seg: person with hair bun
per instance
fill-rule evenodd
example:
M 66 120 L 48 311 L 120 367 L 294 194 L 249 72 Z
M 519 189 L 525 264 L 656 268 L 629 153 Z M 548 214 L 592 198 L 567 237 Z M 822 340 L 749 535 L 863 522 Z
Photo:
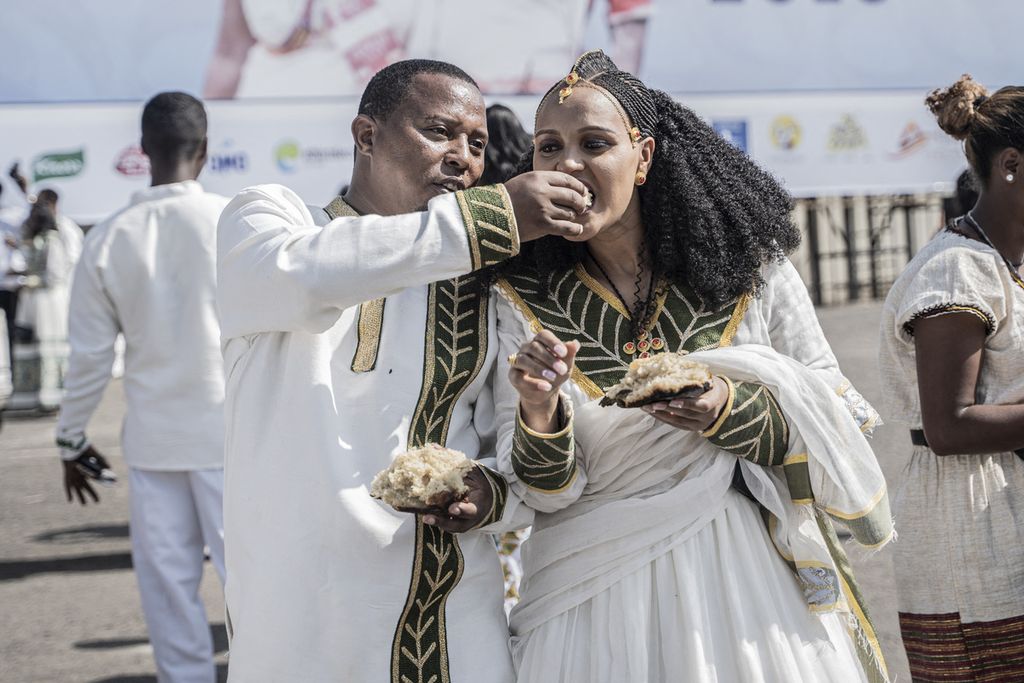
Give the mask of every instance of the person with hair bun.
M 786 256 L 800 241 L 790 215 L 791 199 L 779 183 L 689 110 L 620 69 L 599 50 L 584 54 L 542 100 L 536 114 L 532 168 L 568 172 L 588 187 L 589 201 L 579 236 L 537 240 L 492 275 L 499 293 L 498 320 L 499 353 L 510 382 L 497 384 L 498 464 L 515 494 L 536 511 L 532 535 L 525 543 L 522 599 L 510 614 L 513 655 L 519 682 L 852 682 L 889 680 L 875 634 L 832 523 L 840 519 L 863 545 L 882 546 L 893 536 L 884 480 L 865 437 L 878 416 L 844 378 L 817 322 L 806 288 Z M 713 385 L 700 397 L 663 400 L 643 408 L 602 407 L 603 394 L 624 377 L 631 363 L 663 353 L 683 353 L 713 372 Z
M 1024 284 L 1020 271 L 1024 256 L 1024 86 L 1005 87 L 992 94 L 966 74 L 950 87 L 932 92 L 925 101 L 946 133 L 963 142 L 967 159 L 981 189 L 977 202 L 924 246 L 899 277 L 887 297 L 882 318 L 880 368 L 886 383 L 889 415 L 908 426 L 914 449 L 905 471 L 897 516 L 901 534 L 895 558 L 901 630 L 914 680 L 971 681 L 1024 680 L 1024 488 Z

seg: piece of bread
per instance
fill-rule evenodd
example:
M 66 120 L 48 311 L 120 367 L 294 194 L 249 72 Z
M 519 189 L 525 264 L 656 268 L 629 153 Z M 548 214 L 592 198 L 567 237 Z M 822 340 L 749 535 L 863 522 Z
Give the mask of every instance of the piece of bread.
M 422 447 L 411 449 L 398 455 L 387 468 L 377 474 L 371 485 L 370 494 L 397 509 L 420 509 L 444 507 L 464 496 L 469 491 L 463 480 L 475 465 L 461 452 L 429 442 Z
M 632 408 L 681 397 L 692 397 L 700 395 L 712 387 L 712 377 L 707 365 L 686 359 L 685 353 L 659 353 L 643 359 L 636 359 L 631 362 L 626 374 L 619 383 L 608 388 L 605 397 L 600 401 L 603 406 L 617 405 L 621 407 Z

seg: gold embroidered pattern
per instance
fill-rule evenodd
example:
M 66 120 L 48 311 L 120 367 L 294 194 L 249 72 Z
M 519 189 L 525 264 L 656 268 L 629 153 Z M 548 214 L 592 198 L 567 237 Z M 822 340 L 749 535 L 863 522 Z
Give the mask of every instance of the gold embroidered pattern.
M 469 239 L 473 271 L 498 263 L 519 253 L 519 236 L 511 201 L 503 185 L 492 185 L 473 188 L 455 193 Z
M 360 304 L 358 314 L 357 333 L 358 337 L 357 346 L 351 366 L 352 372 L 363 373 L 372 371 L 376 364 L 381 337 L 386 299 L 382 298 Z
M 358 313 L 357 332 L 358 336 L 357 347 L 351 365 L 351 371 L 359 373 L 370 372 L 375 368 L 383 327 L 383 318 L 386 300 L 382 298 L 360 304 Z M 354 217 L 360 215 L 339 196 L 330 202 L 324 209 L 331 220 L 341 217 Z
M 571 406 L 568 402 L 563 400 L 561 405 L 565 415 L 565 427 L 555 434 L 541 434 L 529 428 L 518 413 L 513 439 L 511 458 L 513 469 L 520 480 L 529 487 L 547 493 L 556 493 L 566 490 L 576 479 L 578 470 L 576 461 Z
M 532 273 L 517 273 L 497 282 L 499 289 L 528 320 L 534 330 L 548 329 L 564 340 L 577 339 L 581 344 L 571 379 L 592 399 L 602 396 L 605 388 L 620 381 L 633 357 L 623 349 L 631 334 L 628 314 L 615 298 L 580 267 L 560 275 L 550 286 Z M 658 339 L 662 351 L 694 351 L 711 349 L 730 344 L 747 308 L 749 297 L 745 295 L 720 307 L 709 306 L 687 286 L 671 285 L 659 302 L 650 336 Z
M 736 381 L 733 385 L 734 398 L 723 412 L 724 421 L 717 425 L 717 430 L 705 434 L 709 441 L 719 447 L 756 464 L 769 466 L 782 464 L 788 449 L 789 437 L 788 423 L 775 397 L 767 387 L 756 383 Z
M 429 442 L 445 444 L 455 404 L 479 374 L 487 354 L 488 297 L 476 283 L 476 276 L 471 276 L 435 283 L 429 286 L 423 380 L 420 398 L 410 426 L 408 445 L 413 448 Z M 392 683 L 450 683 L 446 640 L 445 609 L 447 599 L 462 577 L 463 557 L 456 536 L 432 526 L 425 525 L 417 515 L 413 569 L 406 604 L 396 628 L 392 649 Z M 501 517 L 506 496 L 503 491 L 494 498 L 502 507 L 492 509 L 492 516 Z
M 490 487 L 492 495 L 492 504 L 489 513 L 473 528 L 479 528 L 487 526 L 500 520 L 504 512 L 505 505 L 507 501 L 508 485 L 505 479 L 501 475 L 478 463 L 477 467 L 484 476 Z

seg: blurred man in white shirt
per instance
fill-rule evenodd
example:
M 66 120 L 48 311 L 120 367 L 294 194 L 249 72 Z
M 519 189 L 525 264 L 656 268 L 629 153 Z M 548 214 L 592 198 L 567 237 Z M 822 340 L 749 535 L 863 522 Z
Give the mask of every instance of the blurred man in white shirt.
M 133 195 L 129 206 L 90 230 L 72 285 L 69 327 L 71 355 L 56 438 L 65 464 L 64 483 L 69 502 L 74 494 L 85 505 L 87 495 L 99 500 L 85 473 L 109 469 L 105 459 L 90 445 L 85 430 L 111 376 L 117 334 L 123 333 L 126 343 L 124 386 L 126 407 L 122 446 L 130 478 L 132 555 L 160 682 L 212 683 L 216 677 L 209 628 L 198 590 L 203 570 L 204 544 L 223 582 L 224 575 L 221 502 L 223 486 L 223 368 L 215 300 L 216 223 L 227 199 L 204 191 L 196 180 L 207 159 L 207 118 L 202 102 L 185 93 L 161 93 L 147 103 L 142 116 L 142 148 L 151 160 L 152 186 Z

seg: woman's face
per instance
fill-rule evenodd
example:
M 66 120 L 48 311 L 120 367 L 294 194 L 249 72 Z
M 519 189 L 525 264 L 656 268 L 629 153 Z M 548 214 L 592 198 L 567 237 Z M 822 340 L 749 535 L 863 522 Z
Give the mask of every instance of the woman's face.
M 537 117 L 533 164 L 535 170 L 556 170 L 572 175 L 589 188 L 593 198 L 592 206 L 579 217 L 584 231 L 572 241 L 586 241 L 596 236 L 604 229 L 624 223 L 635 223 L 639 227 L 640 208 L 636 182 L 637 171 L 647 172 L 654 150 L 654 140 L 648 137 L 634 145 L 631 141 L 622 111 L 610 96 L 594 88 L 577 85 L 570 96 L 560 104 L 554 93 L 543 103 Z

